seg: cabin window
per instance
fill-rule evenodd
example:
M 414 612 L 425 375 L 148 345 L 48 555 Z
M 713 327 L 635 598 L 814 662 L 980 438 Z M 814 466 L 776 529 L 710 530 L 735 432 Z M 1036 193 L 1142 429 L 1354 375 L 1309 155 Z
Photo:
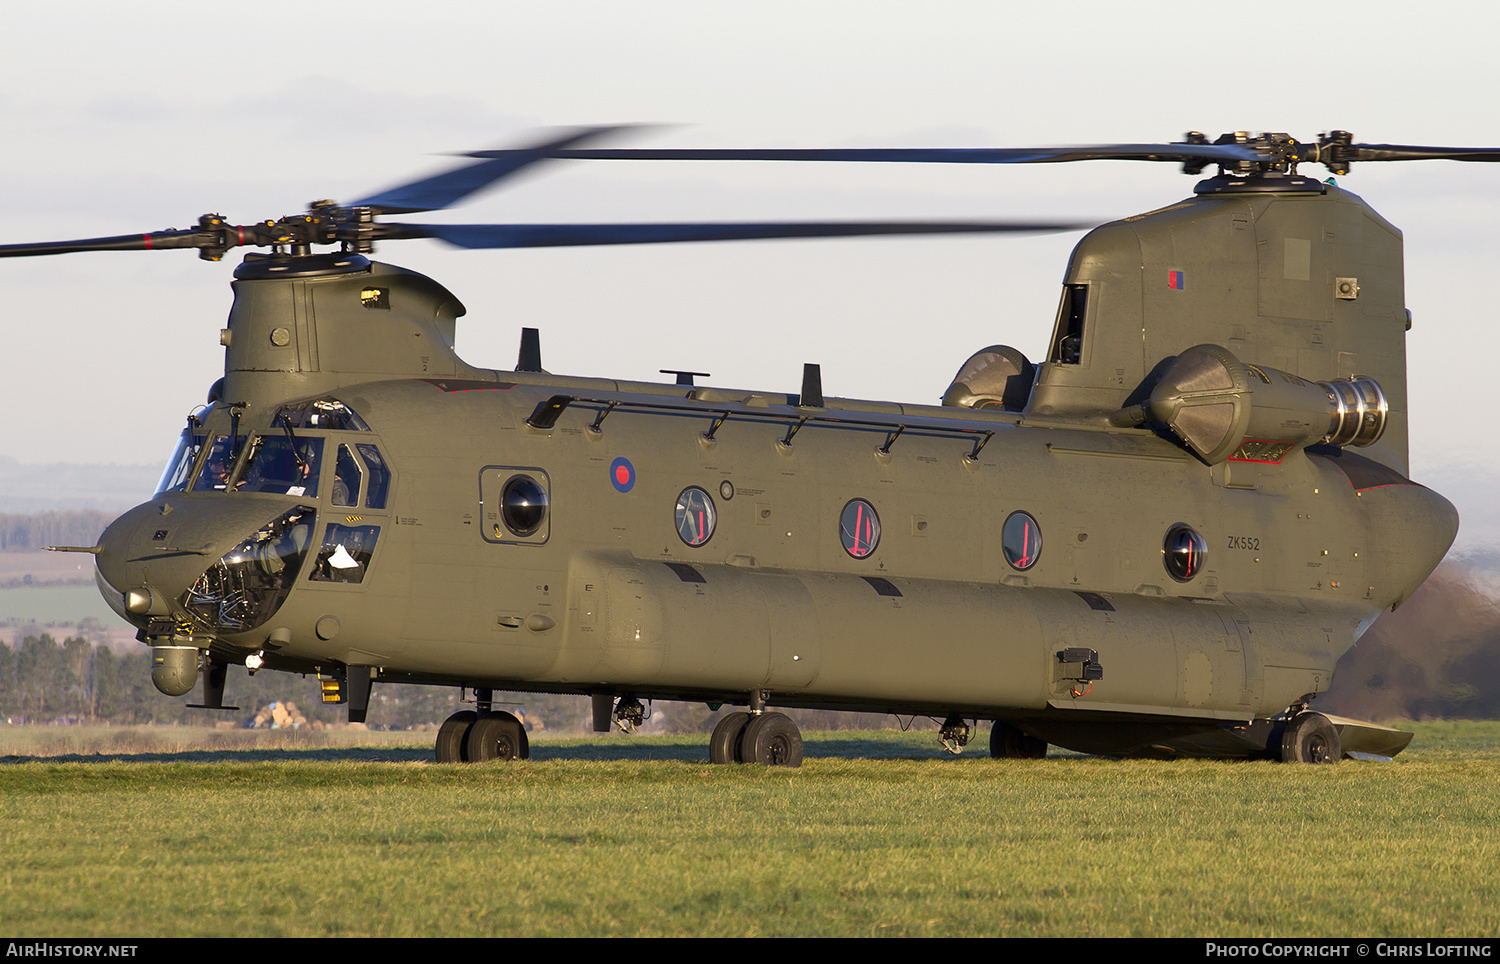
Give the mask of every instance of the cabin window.
M 542 545 L 549 541 L 552 523 L 551 500 L 551 484 L 547 473 L 538 467 L 516 466 L 484 466 L 479 475 L 480 526 L 479 533 L 487 542 L 514 545 Z
M 1024 571 L 1034 566 L 1039 557 L 1042 546 L 1042 540 L 1038 524 L 1032 516 L 1023 511 L 1015 511 L 1007 518 L 1002 529 L 1002 547 L 1007 562 L 1015 569 Z
M 506 526 L 514 535 L 522 537 L 532 536 L 540 530 L 546 518 L 548 503 L 547 491 L 533 478 L 523 475 L 514 477 L 507 481 L 501 496 L 501 516 Z
M 1207 544 L 1203 537 L 1193 528 L 1185 524 L 1175 524 L 1168 531 L 1163 545 L 1164 564 L 1170 576 L 1178 582 L 1189 582 L 1201 571 L 1206 556 Z
M 694 547 L 704 545 L 714 534 L 716 522 L 716 513 L 713 500 L 705 490 L 697 487 L 687 487 L 680 493 L 675 506 L 675 524 L 678 535 L 688 545 Z
M 1063 364 L 1075 365 L 1081 362 L 1089 286 L 1085 284 L 1065 284 L 1058 314 L 1053 342 L 1049 357 L 1051 361 Z
M 880 526 L 877 513 L 871 504 L 861 499 L 855 499 L 848 502 L 841 513 L 840 524 L 840 535 L 843 547 L 850 556 L 859 559 L 866 558 L 874 552 L 878 544 L 880 535 Z

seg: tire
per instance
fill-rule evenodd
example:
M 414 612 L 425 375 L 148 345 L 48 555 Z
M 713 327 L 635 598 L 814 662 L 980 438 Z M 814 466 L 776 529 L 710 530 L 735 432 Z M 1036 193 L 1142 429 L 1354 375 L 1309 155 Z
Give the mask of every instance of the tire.
M 750 714 L 743 711 L 737 711 L 725 715 L 716 726 L 711 735 L 709 749 L 709 756 L 711 764 L 724 764 L 741 762 L 740 757 L 741 738 L 750 720 Z
M 990 754 L 992 758 L 1041 759 L 1046 756 L 1048 744 L 1043 740 L 1030 736 L 1011 724 L 997 720 L 992 727 L 990 735 Z
M 452 714 L 439 728 L 436 740 L 436 758 L 438 763 L 454 763 L 467 762 L 466 738 L 469 729 L 477 718 L 477 713 L 466 710 Z
M 523 749 L 526 743 L 524 729 L 514 716 L 504 712 L 488 714 L 477 719 L 469 729 L 466 743 L 468 762 L 509 761 L 523 758 Z
M 796 724 L 791 719 L 780 713 L 764 713 L 752 718 L 746 727 L 740 743 L 740 758 L 742 762 L 784 767 L 799 767 L 803 758 L 803 742 Z
M 504 711 L 492 711 L 489 715 L 502 717 L 514 723 L 519 733 L 519 744 L 520 748 L 519 759 L 525 760 L 530 758 L 529 745 L 529 738 L 524 724 L 514 715 Z
M 1302 712 L 1288 721 L 1282 737 L 1281 761 L 1323 764 L 1335 764 L 1341 759 L 1342 753 L 1340 737 L 1336 728 L 1326 716 L 1313 712 Z

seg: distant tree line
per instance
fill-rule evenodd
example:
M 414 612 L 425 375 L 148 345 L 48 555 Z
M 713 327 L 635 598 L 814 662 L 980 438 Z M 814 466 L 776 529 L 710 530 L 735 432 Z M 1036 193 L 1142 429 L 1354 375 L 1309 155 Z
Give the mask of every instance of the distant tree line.
M 267 670 L 251 676 L 242 668 L 231 668 L 224 701 L 240 708 L 235 711 L 207 711 L 187 706 L 200 701 L 201 689 L 185 697 L 169 697 L 159 692 L 151 681 L 150 650 L 144 645 L 121 656 L 105 645 L 92 645 L 83 635 L 67 637 L 60 643 L 47 634 L 25 636 L 15 648 L 0 640 L 0 724 L 84 723 L 122 725 L 179 724 L 205 725 L 224 720 L 247 726 L 261 707 L 280 701 L 293 701 L 311 725 L 335 725 L 347 722 L 347 706 L 322 704 L 318 678 Z M 456 687 L 375 684 L 367 720 L 371 726 L 404 730 L 437 724 L 463 707 Z M 566 732 L 583 730 L 589 723 L 588 698 L 531 694 L 497 694 L 508 708 L 522 707 L 533 722 Z
M 92 645 L 84 636 L 71 636 L 58 643 L 51 635 L 26 635 L 17 647 L 0 644 L 0 717 L 11 723 L 85 722 L 129 725 L 205 722 L 204 712 L 187 709 L 188 700 L 169 698 L 157 691 L 150 679 L 150 652 L 147 646 L 120 656 L 105 645 Z M 272 699 L 293 699 L 317 714 L 317 684 L 292 677 L 302 685 L 294 695 L 284 685 Z M 269 681 L 250 678 L 236 698 L 255 699 L 262 696 Z M 310 692 L 313 698 L 307 701 L 303 691 Z
M 72 511 L 53 511 L 31 514 L 0 514 L 0 551 L 15 550 L 32 550 L 52 545 L 93 546 L 106 527 L 116 518 L 116 514 L 95 510 L 76 510 Z
M 17 648 L 0 643 L 0 719 L 13 724 L 67 722 L 126 725 L 210 723 L 225 719 L 246 725 L 260 707 L 279 701 L 294 701 L 310 723 L 333 724 L 347 720 L 346 707 L 322 704 L 317 678 L 264 670 L 252 677 L 242 670 L 232 671 L 224 702 L 241 707 L 238 711 L 206 711 L 188 707 L 201 693 L 176 699 L 160 693 L 151 681 L 150 650 L 145 646 L 121 656 L 105 645 L 94 645 L 82 636 L 70 636 L 60 643 L 47 634 L 24 637 Z M 457 709 L 457 690 L 444 687 L 377 687 L 371 705 L 371 723 L 400 729 L 440 721 Z
M 293 701 L 311 725 L 337 725 L 347 721 L 347 707 L 322 704 L 318 678 L 265 670 L 251 676 L 241 668 L 232 668 L 224 701 L 239 708 L 235 711 L 207 711 L 187 706 L 201 697 L 201 689 L 187 697 L 167 697 L 150 682 L 150 652 L 147 646 L 120 656 L 105 645 L 93 645 L 83 636 L 69 636 L 60 643 L 47 634 L 25 636 L 16 648 L 0 641 L 0 724 L 86 723 L 119 725 L 184 724 L 202 725 L 223 720 L 247 726 L 260 708 L 278 701 Z M 434 726 L 465 706 L 456 687 L 375 684 L 372 693 L 367 723 L 380 728 L 407 729 Z M 524 693 L 497 693 L 497 707 L 522 712 L 530 725 L 564 733 L 582 733 L 591 729 L 591 702 L 584 696 Z M 716 712 L 699 703 L 656 702 L 649 705 L 651 730 L 669 733 L 706 733 Z M 825 711 L 793 711 L 801 726 L 810 730 L 866 729 L 892 725 L 889 716 Z

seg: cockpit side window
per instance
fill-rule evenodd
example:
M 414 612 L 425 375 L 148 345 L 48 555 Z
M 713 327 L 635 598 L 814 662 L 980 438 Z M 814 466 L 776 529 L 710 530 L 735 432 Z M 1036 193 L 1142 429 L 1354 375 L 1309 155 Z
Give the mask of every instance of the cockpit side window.
M 338 448 L 334 481 L 331 499 L 333 505 L 343 507 L 355 507 L 358 503 L 362 473 L 357 460 L 348 446 L 341 444 Z
M 370 474 L 366 503 L 366 509 L 386 509 L 391 474 L 377 446 L 365 443 L 355 445 Z
M 362 582 L 379 536 L 380 526 L 349 526 L 330 524 L 326 530 L 324 539 L 309 577 L 313 581 L 357 584 Z
M 284 435 L 260 435 L 255 437 L 241 479 L 234 487 L 237 491 L 278 493 L 310 498 L 316 497 L 319 476 L 323 438 L 317 437 L 290 438 Z
M 206 435 L 200 432 L 195 434 L 190 426 L 182 432 L 172 455 L 169 459 L 157 484 L 155 491 L 156 495 L 171 492 L 179 492 L 187 489 L 193 467 L 206 440 Z

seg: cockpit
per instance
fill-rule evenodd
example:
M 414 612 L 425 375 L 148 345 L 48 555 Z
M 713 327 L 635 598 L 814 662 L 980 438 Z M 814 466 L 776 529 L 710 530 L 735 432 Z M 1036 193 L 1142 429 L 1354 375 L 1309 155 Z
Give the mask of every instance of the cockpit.
M 333 506 L 356 507 L 362 504 L 369 509 L 385 509 L 391 475 L 376 444 L 336 441 L 325 436 L 326 432 L 370 432 L 363 419 L 337 399 L 326 398 L 281 408 L 272 420 L 273 430 L 246 435 L 238 433 L 239 413 L 230 407 L 228 434 L 212 433 L 206 427 L 213 410 L 204 407 L 190 416 L 157 486 L 155 495 L 177 492 L 247 492 L 281 494 L 309 500 L 319 499 L 323 485 Z
M 216 403 L 191 415 L 157 487 L 157 497 L 172 493 L 220 493 L 233 500 L 239 493 L 283 496 L 292 502 L 203 571 L 178 603 L 197 625 L 210 632 L 242 632 L 264 623 L 280 606 L 297 582 L 362 584 L 380 534 L 379 518 L 363 520 L 356 514 L 320 525 L 318 504 L 344 509 L 385 510 L 393 476 L 377 443 L 369 428 L 361 417 L 336 399 L 325 398 L 278 409 L 268 427 L 240 426 L 245 419 L 238 407 Z

